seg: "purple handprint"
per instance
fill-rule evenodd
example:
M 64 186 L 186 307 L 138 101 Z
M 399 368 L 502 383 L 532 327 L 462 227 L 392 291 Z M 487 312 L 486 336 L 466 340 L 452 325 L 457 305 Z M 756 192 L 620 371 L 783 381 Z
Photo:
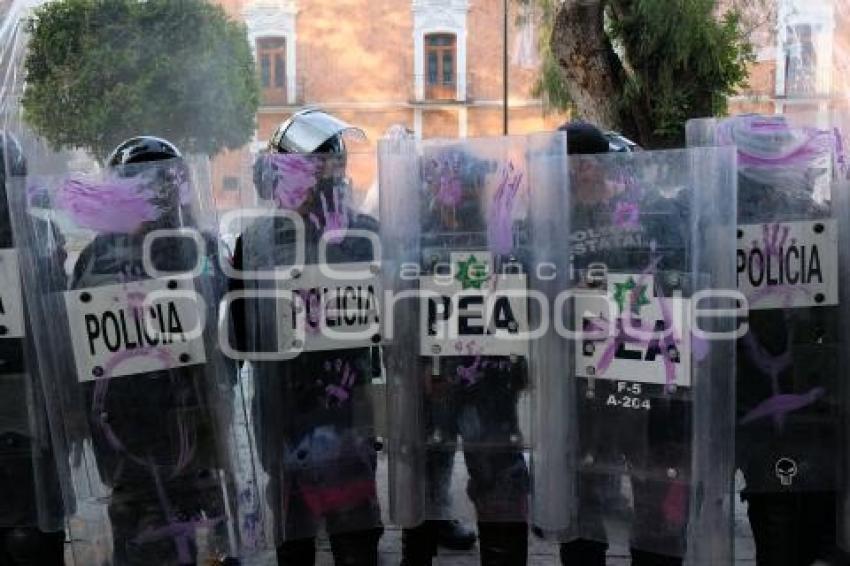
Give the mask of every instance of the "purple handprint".
M 488 240 L 490 249 L 493 253 L 501 255 L 507 254 L 513 248 L 513 215 L 515 200 L 520 188 L 524 175 L 522 171 L 515 171 L 513 164 L 509 162 L 501 177 L 489 214 L 488 233 Z
M 345 203 L 339 186 L 335 185 L 333 189 L 333 210 L 329 210 L 326 198 L 324 194 L 320 194 L 322 209 L 323 221 L 319 219 L 315 213 L 310 213 L 310 218 L 317 229 L 324 232 L 329 243 L 338 244 L 345 238 L 345 234 L 350 222 L 350 213 L 348 208 Z
M 329 362 L 324 363 L 326 371 L 331 369 L 335 370 L 336 375 L 339 379 L 339 384 L 328 384 L 325 389 L 327 396 L 327 401 L 328 405 L 340 405 L 346 402 L 350 397 L 351 391 L 356 383 L 357 375 L 348 362 L 343 363 L 341 359 L 337 359 L 332 367 Z
M 618 202 L 613 214 L 613 224 L 617 227 L 624 230 L 635 230 L 639 228 L 639 218 L 640 212 L 639 205 L 634 202 Z
M 482 360 L 480 356 L 476 356 L 472 364 L 468 367 L 458 366 L 456 372 L 463 386 L 469 387 L 475 384 L 479 379 Z
M 462 195 L 462 191 L 458 168 L 447 159 L 441 164 L 437 164 L 439 170 L 439 184 L 435 198 L 440 205 L 447 207 L 453 208 L 457 207 L 460 203 Z

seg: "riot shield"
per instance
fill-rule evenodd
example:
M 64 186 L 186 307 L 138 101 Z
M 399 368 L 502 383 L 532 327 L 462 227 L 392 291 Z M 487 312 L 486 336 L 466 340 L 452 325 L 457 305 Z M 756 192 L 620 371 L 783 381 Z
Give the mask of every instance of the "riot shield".
M 266 544 L 278 548 L 279 556 L 302 556 L 313 551 L 314 539 L 323 528 L 330 538 L 334 556 L 375 552 L 382 525 L 376 475 L 379 448 L 373 411 L 373 384 L 381 375 L 380 334 L 380 262 L 376 219 L 358 212 L 353 205 L 357 179 L 376 166 L 374 152 L 349 152 L 332 154 L 293 154 L 259 153 L 254 164 L 254 184 L 258 203 L 255 208 L 233 211 L 221 219 L 228 231 L 238 232 L 227 304 L 236 328 L 230 356 L 248 363 L 245 377 L 252 387 L 251 415 L 259 467 L 259 510 Z
M 734 357 L 734 317 L 717 309 L 734 306 L 729 293 L 734 290 L 733 233 L 735 213 L 734 153 L 729 149 L 710 149 L 569 156 L 569 206 L 562 215 L 570 220 L 568 282 L 553 300 L 555 332 L 564 337 L 563 347 L 570 350 L 563 368 L 552 377 L 570 392 L 539 397 L 537 413 L 570 412 L 574 433 L 562 439 L 576 443 L 547 465 L 562 464 L 567 483 L 576 482 L 577 509 L 566 506 L 559 521 L 548 500 L 553 494 L 545 489 L 534 492 L 535 506 L 545 512 L 538 525 L 562 542 L 561 558 L 578 563 L 603 562 L 606 551 L 630 552 L 634 563 L 730 564 L 732 559 L 732 415 L 733 395 L 730 362 Z M 699 315 L 710 308 L 715 317 Z M 545 454 L 545 449 L 534 454 L 536 460 Z
M 18 254 L 13 237 L 6 192 L 6 177 L 26 176 L 26 161 L 17 140 L 6 134 L 0 134 L 0 266 L 0 360 L 0 467 L 0 529 L 4 554 L 11 533 L 29 537 L 34 544 L 44 546 L 44 561 L 50 553 L 61 558 L 64 539 L 64 516 L 56 464 L 51 446 L 51 440 L 38 365 L 26 320 L 21 285 Z M 48 538 L 37 534 L 36 530 L 52 533 Z
M 234 505 L 229 447 L 232 370 L 219 353 L 216 331 L 216 306 L 224 287 L 215 234 L 202 228 L 210 225 L 207 186 L 196 186 L 186 161 L 181 158 L 105 168 L 78 157 L 73 173 L 61 155 L 33 147 L 30 176 L 11 179 L 11 211 L 21 252 L 21 268 L 32 333 L 45 381 L 46 400 L 60 451 L 70 472 L 66 496 L 76 513 L 72 519 L 73 549 L 79 561 L 112 564 L 182 564 L 215 560 L 236 555 L 236 529 L 230 518 Z M 75 524 L 84 532 L 75 537 Z
M 530 358 L 530 338 L 538 333 L 547 310 L 531 287 L 537 278 L 532 269 L 536 255 L 530 229 L 530 202 L 545 194 L 556 205 L 566 171 L 564 135 L 543 134 L 530 137 L 485 138 L 466 141 L 385 140 L 379 148 L 384 286 L 387 295 L 384 333 L 388 392 L 390 511 L 393 521 L 411 530 L 433 520 L 470 518 L 479 521 L 483 557 L 486 552 L 489 524 L 518 524 L 516 536 L 525 540 L 530 483 L 527 458 L 531 442 L 531 395 L 536 376 L 549 361 Z M 467 485 L 452 486 L 452 477 L 469 479 Z M 556 230 L 566 222 L 563 218 L 547 226 Z M 551 247 L 541 246 L 542 254 L 551 252 Z
M 738 162 L 738 217 L 736 263 L 738 288 L 747 297 L 749 331 L 737 342 L 737 465 L 743 474 L 745 499 L 760 563 L 785 564 L 837 560 L 838 546 L 848 550 L 843 528 L 846 496 L 847 344 L 848 329 L 839 308 L 847 296 L 842 277 L 847 271 L 847 174 L 839 121 L 824 129 L 805 117 L 747 115 L 721 120 L 698 120 L 688 123 L 688 142 L 692 145 L 736 145 Z

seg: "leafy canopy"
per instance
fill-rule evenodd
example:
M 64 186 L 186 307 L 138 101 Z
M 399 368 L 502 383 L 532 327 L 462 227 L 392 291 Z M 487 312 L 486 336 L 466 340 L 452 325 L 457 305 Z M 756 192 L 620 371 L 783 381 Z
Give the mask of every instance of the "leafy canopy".
M 254 133 L 259 93 L 253 57 L 243 24 L 230 20 L 222 9 L 203 0 L 56 0 L 38 8 L 28 26 L 31 38 L 25 64 L 27 85 L 22 101 L 26 121 L 56 149 L 83 148 L 102 160 L 121 140 L 147 133 L 169 139 L 185 152 L 214 155 L 225 148 L 234 150 L 248 142 Z

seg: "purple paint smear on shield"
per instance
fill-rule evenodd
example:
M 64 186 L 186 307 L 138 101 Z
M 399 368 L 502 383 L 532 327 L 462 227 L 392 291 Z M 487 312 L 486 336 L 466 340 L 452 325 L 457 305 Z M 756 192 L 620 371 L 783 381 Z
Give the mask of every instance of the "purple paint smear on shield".
M 192 549 L 194 545 L 195 533 L 198 528 L 204 526 L 211 527 L 223 522 L 224 519 L 220 517 L 212 518 L 201 517 L 196 519 L 181 521 L 174 511 L 164 487 L 156 465 L 150 461 L 148 468 L 154 480 L 160 505 L 167 519 L 166 526 L 147 529 L 135 537 L 136 542 L 142 543 L 171 538 L 174 542 L 177 552 L 177 557 L 180 564 L 193 564 L 197 561 Z
M 678 350 L 676 344 L 678 340 L 672 337 L 674 328 L 673 319 L 670 312 L 668 301 L 663 298 L 658 298 L 665 330 L 659 332 L 655 330 L 654 325 L 648 328 L 641 324 L 631 328 L 640 332 L 650 334 L 652 338 L 644 339 L 627 333 L 619 334 L 605 349 L 597 365 L 598 373 L 603 374 L 610 368 L 617 350 L 621 344 L 635 344 L 645 347 L 657 339 L 664 364 L 666 385 L 668 389 L 675 385 L 676 377 L 676 362 L 672 359 L 670 352 Z M 655 274 L 658 264 L 662 259 L 660 255 L 655 255 L 653 250 L 653 259 L 638 279 L 636 287 L 632 292 L 632 300 L 635 301 L 640 290 L 648 276 Z
M 324 194 L 320 194 L 321 205 L 322 209 L 322 218 L 318 217 L 315 213 L 310 213 L 309 217 L 318 230 L 322 231 L 326 236 L 327 241 L 332 244 L 337 244 L 344 240 L 347 229 L 350 223 L 350 212 L 340 187 L 334 185 L 333 192 L 333 209 L 329 209 L 327 200 Z
M 640 212 L 639 205 L 634 202 L 619 202 L 616 207 L 613 213 L 612 223 L 617 227 L 624 230 L 635 230 L 640 227 L 639 220 Z
M 460 177 L 460 155 L 449 153 L 432 160 L 430 164 L 430 170 L 426 173 L 429 177 L 425 180 L 433 186 L 434 200 L 442 207 L 455 208 L 460 204 L 462 197 L 462 185 Z
M 783 394 L 773 395 L 762 402 L 750 411 L 741 419 L 740 424 L 747 424 L 762 418 L 772 417 L 777 426 L 781 426 L 785 416 L 790 413 L 806 407 L 814 403 L 826 393 L 824 387 L 815 387 L 808 392 L 803 394 Z
M 325 390 L 327 397 L 326 399 L 329 406 L 333 405 L 337 406 L 342 404 L 349 400 L 352 391 L 356 383 L 357 377 L 356 371 L 351 368 L 350 363 L 338 358 L 332 362 L 328 360 L 324 364 L 325 371 L 334 374 L 339 383 L 332 383 L 326 386 Z
M 510 161 L 502 174 L 489 212 L 488 233 L 488 241 L 490 250 L 495 254 L 502 255 L 509 253 L 513 247 L 513 216 L 516 198 L 522 185 L 523 172 L 515 169 Z
M 793 341 L 793 335 L 789 331 L 784 350 L 780 355 L 773 355 L 760 345 L 752 333 L 746 334 L 742 340 L 748 358 L 762 374 L 766 375 L 770 380 L 773 394 L 762 402 L 749 412 L 741 419 L 740 424 L 747 424 L 759 419 L 769 417 L 773 418 L 774 426 L 779 430 L 783 429 L 785 416 L 790 413 L 804 408 L 816 402 L 826 391 L 821 387 L 816 387 L 804 394 L 784 394 L 780 392 L 779 379 L 781 373 L 792 365 L 791 345 Z
M 297 210 L 304 204 L 317 184 L 317 175 L 318 167 L 316 162 L 308 157 L 296 154 L 266 154 L 267 165 L 275 172 L 273 186 L 273 197 L 279 208 L 287 210 Z
M 839 128 L 835 127 L 833 131 L 835 142 L 835 155 L 836 163 L 840 172 L 843 174 L 847 174 L 848 170 L 847 166 L 845 148 L 843 136 Z
M 476 356 L 470 366 L 459 366 L 456 370 L 457 376 L 460 380 L 461 384 L 468 387 L 473 385 L 478 381 L 481 367 L 481 356 Z
M 123 178 L 113 177 L 100 183 L 89 182 L 81 179 L 68 179 L 58 189 L 55 197 L 57 207 L 67 212 L 78 226 L 102 233 L 132 233 L 138 230 L 143 223 L 157 220 L 161 215 L 161 211 L 153 202 L 155 195 L 148 185 L 136 178 Z
M 720 145 L 737 145 L 739 166 L 748 167 L 774 167 L 807 166 L 813 161 L 829 154 L 834 148 L 835 140 L 832 132 L 810 128 L 790 128 L 783 117 L 767 117 L 752 115 L 723 120 L 718 126 L 717 137 Z
M 782 262 L 782 252 L 785 248 L 790 234 L 790 227 L 781 223 L 765 223 L 762 227 L 762 239 L 761 246 L 758 240 L 754 240 L 747 252 L 757 249 L 761 249 L 766 257 L 772 257 Z M 810 297 L 813 293 L 805 288 L 787 284 L 766 286 L 751 295 L 749 299 L 752 304 L 758 304 L 767 297 L 777 295 L 783 298 L 783 306 L 790 307 L 793 303 L 795 295 L 799 294 Z M 758 263 L 758 269 L 764 269 L 761 256 L 754 256 Z M 796 238 L 791 238 L 790 245 L 796 245 Z

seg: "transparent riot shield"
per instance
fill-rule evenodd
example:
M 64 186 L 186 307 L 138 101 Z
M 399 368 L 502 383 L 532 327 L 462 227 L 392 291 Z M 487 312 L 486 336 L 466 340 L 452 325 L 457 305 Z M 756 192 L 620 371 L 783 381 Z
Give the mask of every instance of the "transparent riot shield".
M 539 396 L 538 414 L 573 413 L 564 420 L 575 429 L 562 440 L 576 443 L 553 460 L 540 453 L 549 469 L 547 477 L 556 477 L 552 468 L 560 462 L 568 485 L 576 481 L 577 507 L 565 506 L 560 521 L 550 502 L 554 480 L 533 494 L 541 528 L 562 542 L 561 555 L 567 563 L 604 560 L 605 552 L 630 553 L 634 563 L 730 564 L 732 559 L 733 393 L 730 365 L 734 359 L 734 316 L 729 314 L 734 286 L 735 161 L 731 148 L 569 156 L 569 207 L 561 214 L 569 220 L 570 237 L 562 244 L 570 250 L 568 282 L 552 300 L 555 314 L 553 331 L 563 337 L 565 363 L 556 377 L 566 392 Z
M 220 355 L 216 333 L 216 307 L 225 285 L 218 261 L 217 237 L 202 227 L 210 226 L 207 186 L 195 184 L 189 166 L 182 158 L 102 168 L 80 156 L 69 164 L 61 155 L 33 146 L 30 176 L 11 178 L 10 200 L 28 311 L 55 438 L 70 473 L 66 495 L 75 513 L 71 520 L 73 549 L 79 562 L 109 564 L 183 564 L 216 560 L 236 554 L 237 534 L 231 519 L 234 502 L 230 459 L 232 368 Z
M 525 541 L 530 483 L 527 460 L 531 441 L 531 394 L 536 373 L 547 364 L 530 358 L 530 338 L 538 334 L 547 310 L 533 290 L 535 251 L 530 231 L 530 202 L 546 193 L 556 205 L 565 175 L 566 152 L 563 134 L 527 137 L 484 138 L 475 140 L 418 142 L 404 139 L 383 141 L 379 151 L 384 285 L 387 295 L 384 333 L 388 395 L 388 432 L 391 517 L 409 530 L 440 519 L 478 519 L 483 557 L 493 543 L 490 524 L 519 524 L 515 535 Z
M 15 246 L 6 195 L 6 178 L 26 175 L 26 161 L 17 140 L 6 134 L 0 134 L 0 267 L 0 530 L 4 532 L 3 553 L 11 532 L 29 538 L 36 546 L 42 546 L 44 560 L 49 556 L 62 556 L 64 537 L 64 516 L 56 464 L 53 453 L 39 369 L 25 315 L 20 275 L 18 250 Z M 38 530 L 52 535 L 37 534 Z
M 232 212 L 221 219 L 237 236 L 227 304 L 236 329 L 230 355 L 246 364 L 243 379 L 251 381 L 253 434 L 259 463 L 259 514 L 264 532 L 264 542 L 285 556 L 295 556 L 323 530 L 329 535 L 334 555 L 362 555 L 368 547 L 376 550 L 382 524 L 376 475 L 380 447 L 373 408 L 374 386 L 381 376 L 380 327 L 380 262 L 377 220 L 360 212 L 352 205 L 359 191 L 365 193 L 358 181 L 375 168 L 375 152 L 351 152 L 335 154 L 280 154 L 261 152 L 253 165 L 257 207 Z
M 721 120 L 692 120 L 688 125 L 689 145 L 736 145 L 738 162 L 737 286 L 748 301 L 748 332 L 737 342 L 737 465 L 744 478 L 743 498 L 747 503 L 759 561 L 777 564 L 846 561 L 847 538 L 844 533 L 847 472 L 847 327 L 840 309 L 847 296 L 843 278 L 847 270 L 847 173 L 840 119 L 822 125 L 806 116 L 769 116 L 747 115 Z

